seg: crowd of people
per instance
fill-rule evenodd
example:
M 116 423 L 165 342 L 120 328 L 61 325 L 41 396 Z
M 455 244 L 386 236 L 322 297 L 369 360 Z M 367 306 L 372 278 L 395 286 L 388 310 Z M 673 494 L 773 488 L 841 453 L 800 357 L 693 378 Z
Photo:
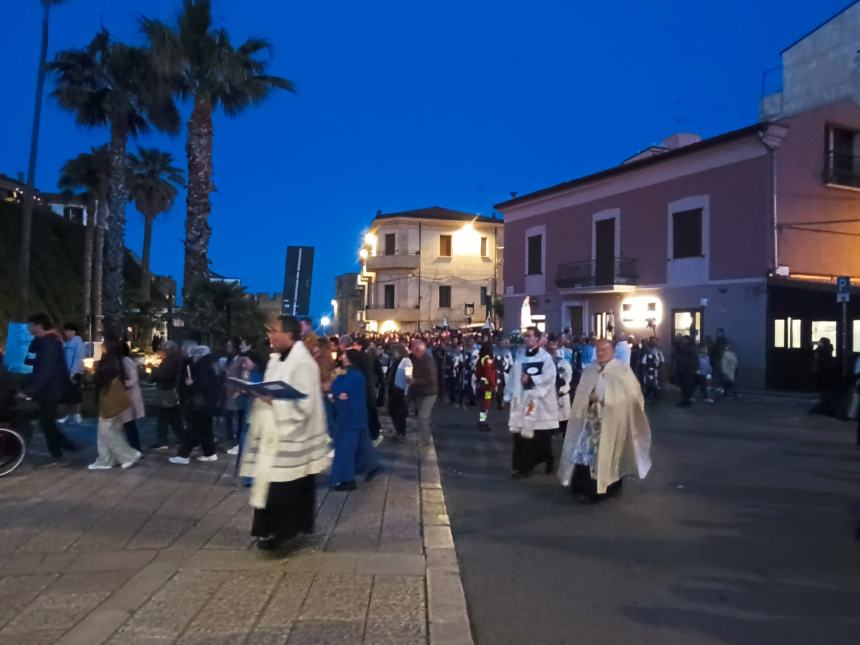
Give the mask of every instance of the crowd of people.
M 128 342 L 107 340 L 92 379 L 97 395 L 97 457 L 89 469 L 132 468 L 145 455 L 174 451 L 167 461 L 178 466 L 219 460 L 216 430 L 221 426 L 227 455 L 235 456 L 238 479 L 250 488 L 255 513 L 252 531 L 263 549 L 313 528 L 314 477 L 331 466 L 329 486 L 336 491 L 356 490 L 360 476 L 369 481 L 381 470 L 376 448 L 382 440 L 379 410 L 386 407 L 394 427 L 390 441 L 402 441 L 407 432 L 407 418 L 414 415 L 419 444 L 429 442 L 433 409 L 438 398 L 457 408 L 474 408 L 477 430 L 491 431 L 491 415 L 504 416 L 512 436 L 512 478 L 528 478 L 538 466 L 558 476 L 582 501 L 596 501 L 619 490 L 623 476 L 644 476 L 649 467 L 650 430 L 644 411 L 644 400 L 660 397 L 666 378 L 681 387 L 680 405 L 689 406 L 697 387 L 708 402 L 715 387 L 726 396 L 733 392 L 738 361 L 723 331 L 697 348 L 690 338 L 677 337 L 668 363 L 656 339 L 574 337 L 569 334 L 545 334 L 532 326 L 512 340 L 490 330 L 468 333 L 445 329 L 406 333 L 317 336 L 309 319 L 282 316 L 263 339 L 231 338 L 214 351 L 192 330 L 181 344 L 158 338 L 159 363 L 145 374 L 130 355 Z M 63 431 L 63 423 L 80 422 L 83 378 L 83 344 L 73 323 L 56 332 L 48 317 L 38 314 L 28 321 L 33 338 L 28 359 L 34 371 L 16 397 L 34 400 L 53 465 L 78 448 Z M 137 423 L 146 415 L 141 380 L 152 382 L 156 414 L 155 443 L 143 448 Z M 251 386 L 287 383 L 301 398 L 282 398 Z M 559 463 L 554 459 L 551 437 L 564 437 Z M 68 411 L 58 420 L 61 405 Z

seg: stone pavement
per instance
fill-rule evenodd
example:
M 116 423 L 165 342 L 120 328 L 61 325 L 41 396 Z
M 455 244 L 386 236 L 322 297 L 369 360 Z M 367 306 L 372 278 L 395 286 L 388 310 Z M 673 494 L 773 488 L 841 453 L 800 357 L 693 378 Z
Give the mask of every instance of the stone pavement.
M 0 645 L 76 645 L 173 643 L 265 645 L 311 643 L 471 644 L 472 636 L 433 445 L 419 448 L 412 432 L 402 444 L 385 441 L 380 448 L 386 474 L 350 493 L 327 491 L 327 476 L 319 477 L 317 531 L 292 553 L 273 556 L 257 552 L 248 533 L 251 517 L 246 490 L 237 486 L 233 475 L 234 459 L 222 454 L 218 462 L 178 466 L 167 463 L 164 455 L 151 455 L 129 471 L 87 472 L 84 460 L 64 468 L 34 469 L 28 466 L 0 481 Z

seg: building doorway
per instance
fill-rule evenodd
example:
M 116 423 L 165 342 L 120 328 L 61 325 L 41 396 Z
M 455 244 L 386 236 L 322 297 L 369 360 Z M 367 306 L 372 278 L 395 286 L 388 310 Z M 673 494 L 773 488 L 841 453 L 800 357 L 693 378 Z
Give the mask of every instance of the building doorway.
M 566 314 L 566 318 L 563 322 L 562 328 L 567 327 L 571 336 L 575 338 L 584 335 L 584 305 L 567 305 L 565 308 Z
M 672 336 L 673 340 L 677 336 L 690 336 L 696 344 L 701 342 L 702 336 L 704 308 L 700 308 L 678 309 L 673 309 L 672 326 Z

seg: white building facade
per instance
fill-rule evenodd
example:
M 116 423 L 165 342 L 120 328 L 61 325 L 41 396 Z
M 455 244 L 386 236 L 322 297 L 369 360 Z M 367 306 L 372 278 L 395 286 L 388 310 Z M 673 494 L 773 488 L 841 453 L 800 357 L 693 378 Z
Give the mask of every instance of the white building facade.
M 387 214 L 378 213 L 369 228 L 360 254 L 362 265 L 360 280 L 366 285 L 365 326 L 366 331 L 412 331 L 432 328 L 446 324 L 454 329 L 494 319 L 493 303 L 499 300 L 504 290 L 502 280 L 503 220 L 437 207 L 423 209 Z

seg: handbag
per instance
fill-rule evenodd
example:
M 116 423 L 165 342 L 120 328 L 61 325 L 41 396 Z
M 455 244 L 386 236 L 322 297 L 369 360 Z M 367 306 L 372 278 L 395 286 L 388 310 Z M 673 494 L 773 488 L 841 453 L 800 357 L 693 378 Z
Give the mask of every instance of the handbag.
M 118 378 L 111 381 L 108 387 L 102 391 L 99 406 L 99 413 L 102 418 L 111 419 L 121 414 L 131 406 L 132 402 L 125 387 Z

